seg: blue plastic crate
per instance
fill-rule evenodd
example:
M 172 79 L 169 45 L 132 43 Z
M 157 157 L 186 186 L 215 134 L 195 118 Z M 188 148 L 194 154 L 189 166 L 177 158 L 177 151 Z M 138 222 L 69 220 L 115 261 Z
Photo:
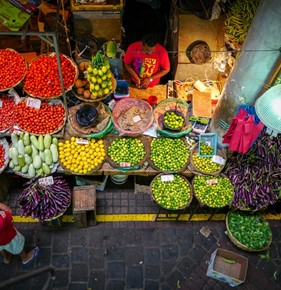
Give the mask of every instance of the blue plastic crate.
M 203 133 L 199 135 L 199 147 L 198 152 L 200 157 L 213 157 L 211 156 L 216 155 L 217 149 L 217 143 L 218 135 L 215 133 Z M 212 146 L 214 150 L 212 155 L 207 155 L 201 154 L 201 144 L 202 142 L 209 145 L 210 146 Z

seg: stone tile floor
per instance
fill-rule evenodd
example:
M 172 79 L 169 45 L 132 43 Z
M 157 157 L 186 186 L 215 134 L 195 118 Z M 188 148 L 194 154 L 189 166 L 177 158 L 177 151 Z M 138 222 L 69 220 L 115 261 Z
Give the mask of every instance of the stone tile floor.
M 0 284 L 25 274 L 33 275 L 39 269 L 51 266 L 54 270 L 54 279 L 47 285 L 47 289 L 60 290 L 134 290 L 138 289 L 155 290 L 172 290 L 176 289 L 191 290 L 206 290 L 233 289 L 229 285 L 206 276 L 207 267 L 211 255 L 217 248 L 221 248 L 236 252 L 248 258 L 249 262 L 246 281 L 237 288 L 244 290 L 265 289 L 276 290 L 281 289 L 281 220 L 271 220 L 270 224 L 272 229 L 273 241 L 268 251 L 263 254 L 268 258 L 262 258 L 260 254 L 246 252 L 239 249 L 231 242 L 225 233 L 225 221 L 195 221 L 135 222 L 105 222 L 82 229 L 75 228 L 73 223 L 64 223 L 59 227 L 34 223 L 15 223 L 16 227 L 26 236 L 26 246 L 28 250 L 35 245 L 40 245 L 41 249 L 40 256 L 27 268 L 23 267 L 18 257 L 15 257 L 10 265 L 6 265 L 0 259 Z M 147 194 L 135 194 L 129 182 L 126 189 L 114 188 L 109 183 L 104 192 L 97 192 L 98 205 L 97 214 L 140 213 L 156 213 L 158 208 L 151 200 Z M 49 277 L 46 272 L 21 282 L 1 289 L 41 290 Z M 19 191 L 14 189 L 9 195 L 8 202 L 16 213 L 20 214 L 16 199 Z M 205 225 L 211 232 L 207 238 L 199 232 Z

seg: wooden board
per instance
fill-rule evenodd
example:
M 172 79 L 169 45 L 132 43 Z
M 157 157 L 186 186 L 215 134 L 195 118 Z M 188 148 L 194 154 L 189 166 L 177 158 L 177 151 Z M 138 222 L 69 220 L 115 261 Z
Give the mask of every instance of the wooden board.
M 192 105 L 193 115 L 203 117 L 211 118 L 212 116 L 211 96 L 211 94 L 210 93 L 200 92 L 196 90 L 195 89 L 192 93 Z
M 153 95 L 157 97 L 158 101 L 158 103 L 163 100 L 167 98 L 167 86 L 165 85 L 157 85 L 152 88 L 142 89 L 138 89 L 134 87 L 130 87 L 130 97 L 147 100 L 149 96 Z

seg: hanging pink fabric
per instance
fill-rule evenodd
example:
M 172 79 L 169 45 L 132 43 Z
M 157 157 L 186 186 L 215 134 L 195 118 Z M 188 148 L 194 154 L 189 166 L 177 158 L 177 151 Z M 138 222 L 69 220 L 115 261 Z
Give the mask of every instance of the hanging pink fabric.
M 223 143 L 229 144 L 229 150 L 235 151 L 240 153 L 245 154 L 253 144 L 256 139 L 260 133 L 264 126 L 264 125 L 261 121 L 257 124 L 255 124 L 255 120 L 254 116 L 250 114 L 245 110 L 241 108 L 237 116 L 233 118 L 230 127 L 226 133 L 223 137 Z

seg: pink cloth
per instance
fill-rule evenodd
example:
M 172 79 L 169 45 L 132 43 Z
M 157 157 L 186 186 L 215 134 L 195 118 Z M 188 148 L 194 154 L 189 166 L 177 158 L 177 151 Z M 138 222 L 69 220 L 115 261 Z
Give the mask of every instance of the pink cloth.
M 261 121 L 257 124 L 255 124 L 254 116 L 249 114 L 246 110 L 240 109 L 236 117 L 233 118 L 230 127 L 226 133 L 223 137 L 223 143 L 229 144 L 229 150 L 235 151 L 239 153 L 245 154 L 253 144 L 260 133 L 264 126 L 264 125 Z
M 125 64 L 131 64 L 141 79 L 148 77 L 150 77 L 161 69 L 166 69 L 170 67 L 170 63 L 167 51 L 164 47 L 157 43 L 155 47 L 155 51 L 151 54 L 144 54 L 142 51 L 142 41 L 138 41 L 131 44 L 128 48 L 126 52 L 125 56 L 123 60 Z M 155 78 L 149 85 L 150 88 L 156 85 L 160 82 L 160 78 Z

